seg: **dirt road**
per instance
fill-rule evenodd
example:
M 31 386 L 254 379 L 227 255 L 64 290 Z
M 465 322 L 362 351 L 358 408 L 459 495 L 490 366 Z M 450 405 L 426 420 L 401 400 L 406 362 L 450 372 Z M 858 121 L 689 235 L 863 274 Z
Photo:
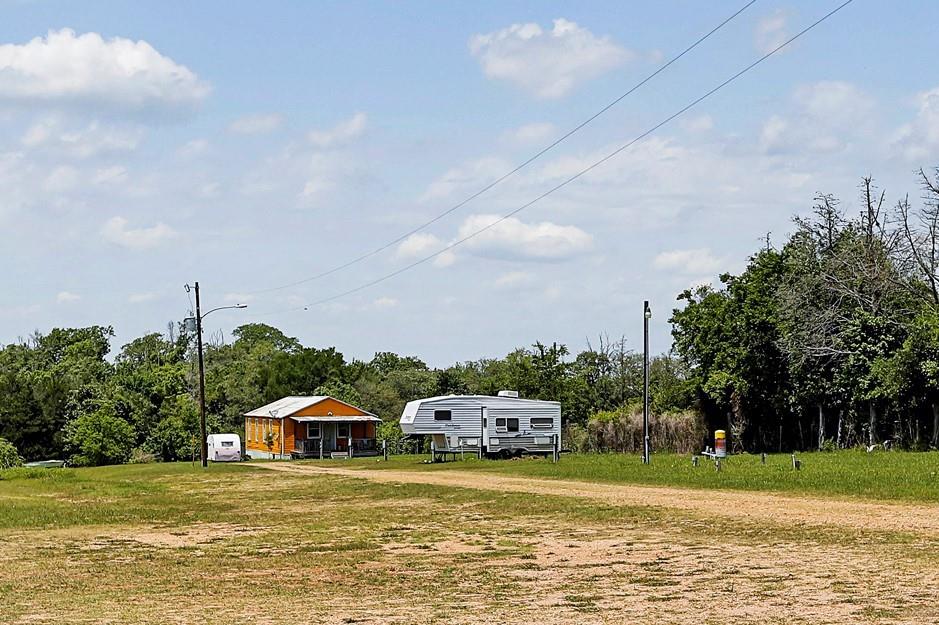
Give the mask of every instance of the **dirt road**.
M 249 466 L 298 474 L 342 476 L 387 483 L 414 483 L 497 491 L 587 498 L 624 506 L 644 506 L 685 511 L 710 516 L 728 517 L 737 520 L 767 521 L 804 526 L 832 526 L 860 530 L 907 532 L 923 536 L 939 536 L 939 506 L 869 502 L 838 499 L 772 494 L 748 491 L 720 491 L 539 479 L 460 470 L 426 471 L 377 470 L 345 467 L 323 467 L 282 463 L 256 463 Z

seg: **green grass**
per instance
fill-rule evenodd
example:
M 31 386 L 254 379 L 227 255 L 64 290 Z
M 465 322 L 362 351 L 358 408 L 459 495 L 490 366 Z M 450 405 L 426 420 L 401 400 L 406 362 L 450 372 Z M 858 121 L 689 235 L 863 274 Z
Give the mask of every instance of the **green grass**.
M 608 590 L 613 583 L 631 599 L 666 604 L 685 592 L 698 592 L 704 601 L 726 583 L 725 577 L 688 576 L 688 561 L 705 571 L 716 543 L 732 541 L 721 562 L 740 549 L 772 550 L 761 566 L 773 565 L 773 556 L 809 548 L 805 568 L 762 570 L 751 556 L 722 567 L 726 574 L 751 576 L 774 597 L 795 597 L 795 589 L 814 581 L 812 567 L 842 548 L 848 557 L 881 564 L 883 580 L 903 564 L 918 581 L 921 570 L 936 570 L 939 537 L 886 532 L 860 527 L 812 527 L 780 521 L 699 515 L 695 512 L 609 504 L 585 498 L 509 493 L 421 484 L 381 483 L 337 476 L 264 471 L 254 462 L 243 465 L 212 465 L 206 470 L 183 463 L 72 469 L 16 470 L 0 473 L 0 623 L 110 622 L 163 623 L 169 601 L 177 622 L 199 622 L 207 609 L 229 622 L 338 622 L 337 608 L 348 622 L 397 616 L 397 622 L 442 622 L 469 605 L 507 621 L 513 614 L 500 609 L 535 588 L 559 598 L 552 608 L 571 617 L 610 609 Z M 386 464 L 372 459 L 353 460 L 351 465 L 437 471 L 464 469 L 550 477 L 636 481 L 634 456 L 565 456 L 559 465 L 537 460 L 422 465 L 419 457 L 399 457 Z M 869 617 L 880 618 L 867 566 L 833 591 L 843 602 L 868 600 Z M 897 603 L 900 617 L 920 611 L 933 595 L 915 585 Z M 665 455 L 637 475 L 664 473 Z M 181 538 L 179 544 L 146 541 L 153 534 Z M 676 456 L 672 482 L 690 462 Z M 588 562 L 566 561 L 576 545 Z M 740 458 L 734 458 L 720 477 L 732 476 Z M 520 622 L 537 620 L 536 607 L 531 607 Z M 197 541 L 186 537 L 207 527 L 209 533 Z M 611 549 L 611 541 L 619 545 L 604 563 L 600 555 Z M 713 467 L 702 466 L 700 476 L 713 475 Z M 447 554 L 445 544 L 465 547 Z M 765 470 L 783 472 L 774 463 Z
M 382 469 L 437 471 L 465 470 L 541 478 L 711 489 L 717 488 L 882 500 L 939 503 L 939 452 L 910 453 L 904 452 L 869 453 L 850 450 L 838 452 L 797 454 L 803 465 L 800 471 L 792 470 L 790 454 L 768 454 L 766 464 L 762 465 L 760 456 L 744 454 L 730 457 L 723 462 L 721 471 L 717 472 L 713 463 L 703 458 L 697 467 L 692 466 L 690 455 L 656 454 L 650 466 L 642 465 L 637 454 L 564 454 L 556 465 L 548 459 L 532 458 L 505 461 L 469 459 L 429 465 L 427 456 L 393 456 L 387 463 L 373 458 L 354 459 L 346 465 Z M 313 463 L 335 466 L 337 461 Z

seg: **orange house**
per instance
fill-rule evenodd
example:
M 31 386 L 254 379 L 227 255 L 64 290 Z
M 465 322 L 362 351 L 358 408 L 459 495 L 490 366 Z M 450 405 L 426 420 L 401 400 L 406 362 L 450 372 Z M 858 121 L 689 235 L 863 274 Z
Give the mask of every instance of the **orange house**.
M 373 414 L 342 401 L 328 396 L 289 396 L 245 413 L 245 445 L 247 455 L 256 458 L 329 458 L 377 455 L 376 428 L 381 419 Z

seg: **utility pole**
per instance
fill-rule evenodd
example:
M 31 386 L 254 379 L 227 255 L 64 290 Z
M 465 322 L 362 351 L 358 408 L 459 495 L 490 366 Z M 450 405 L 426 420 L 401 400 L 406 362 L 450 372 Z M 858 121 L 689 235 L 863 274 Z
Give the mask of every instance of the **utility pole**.
M 199 395 L 200 417 L 201 439 L 201 456 L 203 468 L 207 467 L 207 457 L 208 453 L 205 396 L 204 367 L 203 342 L 202 333 L 202 322 L 199 281 L 196 281 L 194 287 L 195 293 L 197 337 L 197 345 L 199 372 Z
M 200 289 L 199 282 L 194 282 L 196 314 L 194 318 L 197 334 L 197 348 L 199 371 L 199 397 L 201 442 L 201 452 L 202 466 L 207 468 L 207 457 L 208 453 L 205 394 L 205 380 L 202 325 L 203 317 L 217 310 L 246 308 L 247 304 L 240 304 L 215 308 L 208 311 L 203 315 L 201 311 Z M 188 293 L 191 289 L 187 283 L 184 288 Z M 187 324 L 193 318 L 186 318 L 187 328 L 192 328 Z
M 643 370 L 643 448 L 642 461 L 645 465 L 650 463 L 650 458 L 649 411 L 650 404 L 649 395 L 649 321 L 651 317 L 651 311 L 648 301 L 644 301 L 644 347 Z

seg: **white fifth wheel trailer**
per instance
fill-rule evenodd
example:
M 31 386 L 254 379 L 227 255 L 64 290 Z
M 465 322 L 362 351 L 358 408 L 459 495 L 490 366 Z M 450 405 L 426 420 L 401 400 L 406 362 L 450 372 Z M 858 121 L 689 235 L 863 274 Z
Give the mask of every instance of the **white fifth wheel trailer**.
M 520 399 L 515 391 L 501 391 L 498 396 L 470 395 L 453 395 L 432 397 L 408 402 L 400 419 L 401 430 L 406 434 L 431 435 L 434 454 L 472 454 L 507 457 L 524 453 L 549 455 L 560 449 L 561 409 L 560 402 Z

